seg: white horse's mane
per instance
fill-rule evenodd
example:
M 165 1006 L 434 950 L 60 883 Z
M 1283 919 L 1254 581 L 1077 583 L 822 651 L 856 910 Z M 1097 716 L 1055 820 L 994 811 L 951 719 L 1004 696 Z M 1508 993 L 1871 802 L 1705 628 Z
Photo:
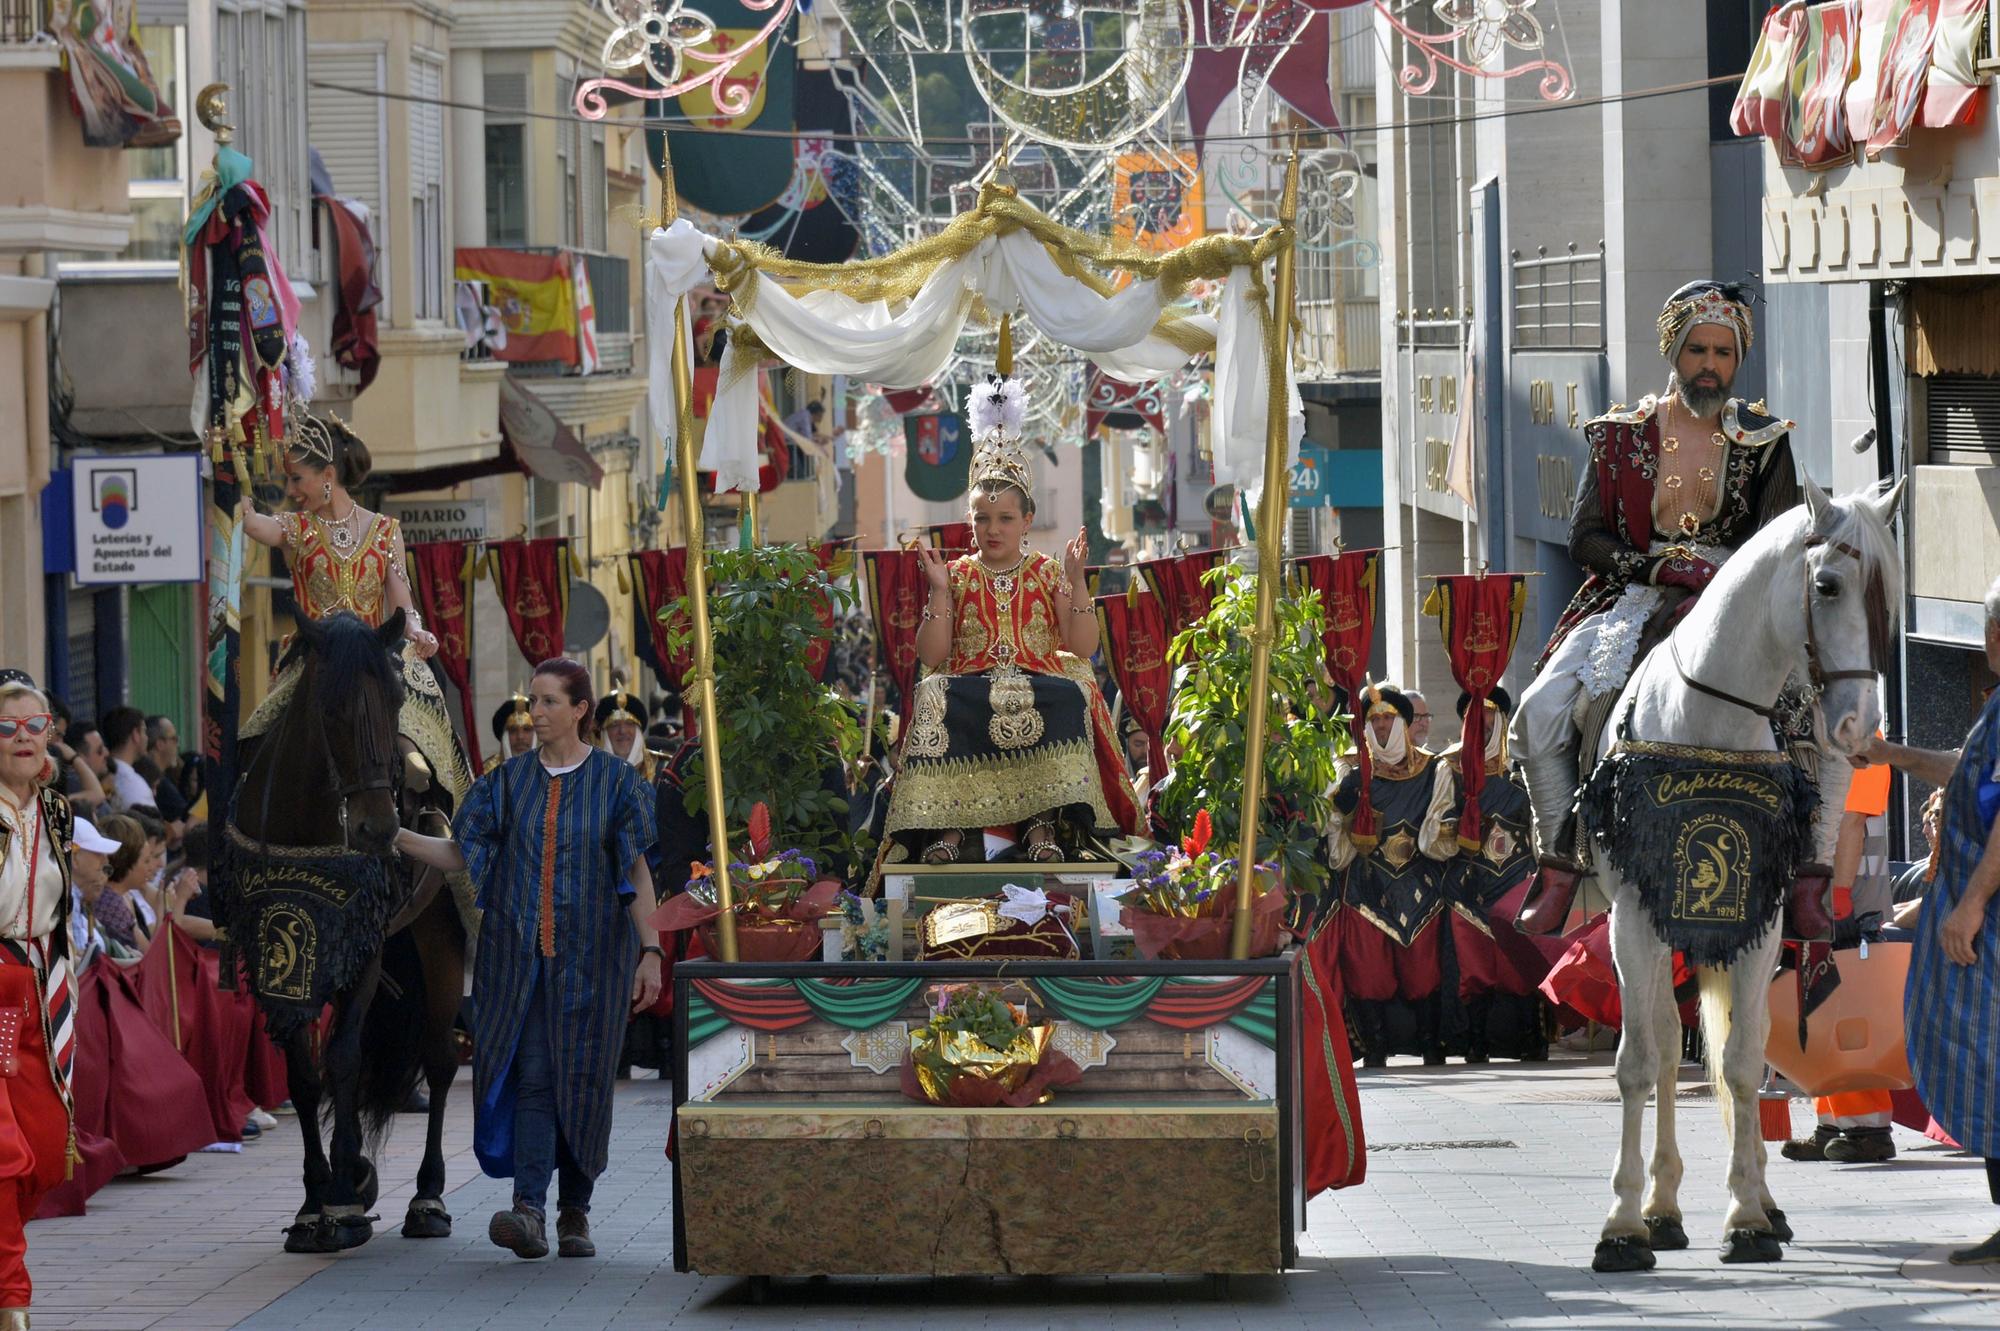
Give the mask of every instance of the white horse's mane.
M 1892 624 L 1899 618 L 1903 599 L 1903 561 L 1895 537 L 1873 502 L 1887 492 L 1888 484 L 1879 482 L 1860 491 L 1834 499 L 1826 518 L 1826 530 L 1820 532 L 1829 542 L 1840 541 L 1860 551 L 1863 572 L 1866 577 L 1881 576 Z

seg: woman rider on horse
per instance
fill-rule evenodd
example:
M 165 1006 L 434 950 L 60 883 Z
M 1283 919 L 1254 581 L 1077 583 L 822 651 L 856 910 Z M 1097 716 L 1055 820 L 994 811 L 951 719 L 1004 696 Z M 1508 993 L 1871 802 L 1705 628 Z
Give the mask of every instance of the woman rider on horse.
M 376 627 L 397 609 L 404 611 L 409 631 L 403 666 L 405 694 L 397 730 L 414 744 L 455 809 L 462 801 L 471 779 L 435 678 L 425 661 L 438 650 L 437 638 L 423 626 L 408 576 L 399 522 L 361 507 L 350 493 L 367 478 L 372 462 L 364 442 L 336 417 L 324 423 L 309 416 L 287 449 L 284 466 L 285 494 L 293 510 L 271 517 L 258 513 L 246 493 L 239 508 L 244 532 L 263 546 L 283 549 L 291 572 L 296 614 L 316 620 L 347 610 Z M 278 718 L 297 683 L 301 667 L 296 662 L 279 674 L 268 696 L 239 730 L 244 740 L 264 735 Z

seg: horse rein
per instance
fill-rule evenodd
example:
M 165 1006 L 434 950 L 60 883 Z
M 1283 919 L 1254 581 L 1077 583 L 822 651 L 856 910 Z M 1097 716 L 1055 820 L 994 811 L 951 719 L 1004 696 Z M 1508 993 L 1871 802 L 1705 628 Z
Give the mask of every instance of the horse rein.
M 1879 577 L 1870 580 L 1868 590 L 1871 669 L 1826 670 L 1817 636 L 1812 601 L 1813 579 L 1809 573 L 1803 578 L 1802 597 L 1805 626 L 1805 649 L 1809 684 L 1815 698 L 1822 696 L 1830 683 L 1839 680 L 1876 680 L 1882 673 L 1880 666 L 1872 664 L 1881 653 L 1880 644 L 1886 634 L 1884 616 L 1876 604 L 1879 600 Z M 1673 636 L 1669 634 L 1667 645 L 1677 673 L 1683 684 L 1698 693 L 1752 712 L 1768 722 L 1777 722 L 1776 706 L 1764 706 L 1705 684 L 1692 676 L 1681 662 Z M 1828 540 L 1815 532 L 1803 542 L 1807 550 L 1824 544 L 1866 566 L 1862 551 L 1848 543 Z

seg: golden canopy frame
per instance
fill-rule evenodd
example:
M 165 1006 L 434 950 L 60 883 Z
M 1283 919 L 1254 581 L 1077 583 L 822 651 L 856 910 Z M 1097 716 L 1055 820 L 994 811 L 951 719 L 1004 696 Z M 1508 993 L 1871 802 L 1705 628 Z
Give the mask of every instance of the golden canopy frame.
M 897 300 L 912 297 L 939 265 L 963 256 L 988 237 L 1024 230 L 1041 243 L 1061 270 L 1102 296 L 1114 290 L 1104 271 L 1125 272 L 1137 280 L 1157 280 L 1169 299 L 1194 281 L 1220 279 L 1237 267 L 1247 267 L 1265 329 L 1267 404 L 1263 491 L 1256 521 L 1257 589 L 1246 744 L 1249 755 L 1263 754 L 1268 725 L 1270 664 L 1282 575 L 1282 529 L 1289 488 L 1287 431 L 1299 161 L 1295 147 L 1287 162 L 1276 225 L 1256 237 L 1210 236 L 1161 255 L 1109 243 L 1055 222 L 1019 198 L 1011 187 L 989 179 L 975 205 L 937 234 L 881 257 L 835 265 L 799 263 L 751 242 L 720 242 L 707 262 L 718 289 L 741 311 L 754 302 L 759 281 L 774 280 L 795 291 L 833 289 L 860 300 Z M 703 514 L 692 423 L 692 374 L 686 342 L 686 301 L 675 302 L 671 367 L 679 483 L 688 551 L 687 579 L 694 642 L 691 677 L 703 736 L 718 734 L 712 633 L 708 616 Z M 1264 797 L 1265 762 L 1246 763 L 1241 802 L 1239 872 L 1230 955 L 1243 960 L 1249 951 L 1258 841 Z M 702 753 L 718 903 L 718 941 L 724 961 L 737 961 L 721 754 L 717 744 L 703 743 Z M 1192 356 L 1215 350 L 1214 336 L 1176 314 L 1163 314 L 1153 332 Z M 680 216 L 671 161 L 663 156 L 663 228 Z M 745 356 L 760 351 L 741 322 L 731 331 L 734 348 Z M 1267 291 L 1260 278 L 1265 261 L 1274 261 L 1275 281 Z

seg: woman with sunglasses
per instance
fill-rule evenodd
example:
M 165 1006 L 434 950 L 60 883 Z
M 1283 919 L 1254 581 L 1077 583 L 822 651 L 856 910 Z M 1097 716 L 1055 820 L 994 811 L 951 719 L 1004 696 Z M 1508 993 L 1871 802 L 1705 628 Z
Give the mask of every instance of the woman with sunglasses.
M 74 1142 L 67 1082 L 74 1049 L 74 1008 L 68 964 L 69 933 L 63 926 L 69 895 L 72 816 L 68 800 L 45 784 L 53 771 L 47 747 L 53 720 L 46 696 L 17 671 L 0 672 L 0 1077 L 6 1084 L 0 1099 L 0 1331 L 27 1328 L 32 1286 L 25 1260 L 24 1222 L 34 1215 L 43 1195 L 69 1176 Z

